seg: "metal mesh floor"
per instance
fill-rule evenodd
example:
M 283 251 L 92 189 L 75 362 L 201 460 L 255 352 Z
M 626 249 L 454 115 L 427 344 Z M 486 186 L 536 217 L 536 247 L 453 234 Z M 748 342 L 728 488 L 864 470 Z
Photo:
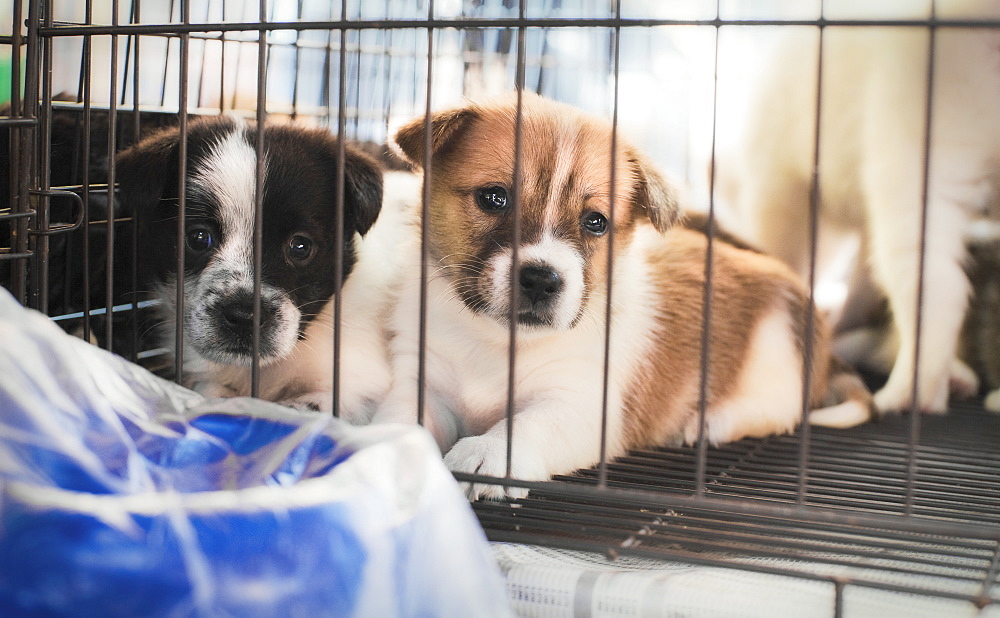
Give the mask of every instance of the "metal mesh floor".
M 799 504 L 799 435 L 792 435 L 742 441 L 708 450 L 703 498 L 695 497 L 696 448 L 667 448 L 634 452 L 608 465 L 606 489 L 597 489 L 597 471 L 583 471 L 533 489 L 526 499 L 505 503 L 481 502 L 473 505 L 490 539 L 601 552 L 612 558 L 622 555 L 656 557 L 687 563 L 730 567 L 830 581 L 839 587 L 856 585 L 967 600 L 979 606 L 1000 603 L 1000 586 L 997 582 L 1000 548 L 1000 418 L 975 406 L 957 406 L 946 416 L 922 416 L 910 499 L 911 515 L 905 515 L 909 482 L 909 417 L 893 417 L 845 431 L 812 428 L 807 489 Z

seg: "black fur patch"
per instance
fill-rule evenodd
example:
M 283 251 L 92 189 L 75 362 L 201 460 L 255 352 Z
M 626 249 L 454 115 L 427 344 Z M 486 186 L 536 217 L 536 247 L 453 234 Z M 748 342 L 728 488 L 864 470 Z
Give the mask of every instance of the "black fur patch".
M 338 140 L 325 130 L 278 124 L 265 126 L 264 149 L 267 165 L 263 190 L 262 282 L 286 293 L 302 313 L 299 333 L 337 291 L 335 274 L 339 268 L 345 280 L 355 264 L 354 232 L 364 235 L 376 221 L 382 202 L 382 172 L 377 162 L 356 148 L 345 144 L 345 157 L 341 163 Z M 121 154 L 118 159 L 118 179 L 123 206 L 139 219 L 139 251 L 147 289 L 177 273 L 179 247 L 184 251 L 185 241 L 178 242 L 177 226 L 178 212 L 180 131 L 174 128 L 159 132 Z M 186 163 L 188 178 L 205 163 L 213 146 L 235 131 L 245 131 L 245 138 L 252 149 L 256 146 L 257 126 L 223 116 L 192 120 L 187 128 Z M 219 205 L 210 199 L 194 200 L 189 186 L 186 192 L 186 229 L 196 224 L 220 227 Z M 286 258 L 285 247 L 293 236 L 304 233 L 315 243 L 312 258 L 300 264 Z M 343 213 L 342 256 L 337 255 L 336 223 L 338 200 L 338 168 L 343 165 Z M 185 277 L 197 277 L 209 262 L 211 256 L 185 251 Z

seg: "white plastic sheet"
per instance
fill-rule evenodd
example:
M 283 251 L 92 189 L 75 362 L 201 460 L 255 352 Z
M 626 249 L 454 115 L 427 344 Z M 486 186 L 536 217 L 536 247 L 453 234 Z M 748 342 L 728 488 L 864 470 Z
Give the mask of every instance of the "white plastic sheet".
M 211 401 L 64 333 L 40 313 L 24 310 L 0 288 L 0 615 L 237 616 L 473 616 L 508 615 L 504 584 L 478 523 L 426 432 L 415 427 L 351 427 L 331 417 L 295 411 L 249 398 Z

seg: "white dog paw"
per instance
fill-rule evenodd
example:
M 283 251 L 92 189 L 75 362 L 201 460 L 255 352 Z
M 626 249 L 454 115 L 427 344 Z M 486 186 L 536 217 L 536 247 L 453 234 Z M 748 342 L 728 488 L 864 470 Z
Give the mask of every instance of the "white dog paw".
M 280 404 L 290 407 L 301 410 L 324 412 L 332 412 L 332 393 L 328 391 L 318 391 L 298 395 L 290 399 L 281 401 Z
M 239 392 L 225 385 L 197 378 L 196 379 L 185 383 L 185 385 L 203 396 L 207 399 L 228 398 L 241 396 Z
M 453 446 L 444 459 L 446 465 L 451 471 L 494 477 L 505 478 L 507 470 L 507 440 L 487 435 L 462 438 Z M 520 480 L 540 481 L 547 480 L 550 476 L 542 458 L 536 453 L 517 448 L 515 443 L 511 467 L 511 477 Z M 528 489 L 491 484 L 463 482 L 462 487 L 469 500 L 474 501 L 480 498 L 493 499 L 522 498 L 528 495 Z
M 1000 389 L 996 389 L 991 392 L 985 397 L 984 404 L 985 409 L 994 412 L 1000 412 Z
M 949 382 L 950 393 L 956 398 L 961 399 L 968 399 L 974 397 L 979 393 L 980 383 L 978 376 L 966 363 L 956 358 L 952 364 Z
M 891 375 L 888 383 L 873 396 L 876 407 L 881 413 L 906 411 L 912 406 L 912 380 L 908 378 L 904 380 L 893 380 Z M 918 388 L 918 396 L 920 403 L 920 411 L 926 413 L 946 413 L 949 393 L 949 380 L 947 375 L 941 379 L 935 379 L 927 380 L 921 376 L 921 383 Z
M 967 399 L 975 396 L 979 389 L 979 379 L 973 370 L 960 360 L 956 359 L 950 365 L 948 375 L 940 378 L 920 376 L 920 384 L 918 390 L 921 411 L 927 413 L 942 413 L 947 411 L 949 396 L 959 399 Z M 893 374 L 887 384 L 873 396 L 878 410 L 885 412 L 906 411 L 912 406 L 912 375 L 903 380 L 893 379 L 897 375 Z

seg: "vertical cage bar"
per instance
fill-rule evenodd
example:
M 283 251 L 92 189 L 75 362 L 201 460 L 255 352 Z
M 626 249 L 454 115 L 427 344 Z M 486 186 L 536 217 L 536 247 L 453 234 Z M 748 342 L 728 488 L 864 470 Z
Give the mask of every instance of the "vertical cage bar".
M 222 31 L 219 36 L 220 44 L 219 83 L 219 110 L 220 114 L 224 112 L 226 108 L 225 104 L 226 92 L 225 88 L 226 82 L 226 69 L 225 71 L 227 46 L 226 31 Z M 222 22 L 226 22 L 226 0 L 221 0 L 221 18 Z
M 997 542 L 994 548 L 990 566 L 986 572 L 978 596 L 980 600 L 977 605 L 984 607 L 991 602 L 991 592 L 997 584 L 997 579 L 1000 574 L 1000 542 Z
M 138 333 L 139 325 L 138 305 L 139 287 L 139 254 L 138 249 L 139 229 L 137 212 L 125 213 L 129 216 L 131 233 L 130 262 L 131 271 L 129 297 L 131 301 L 131 306 L 129 326 L 130 332 L 130 359 L 134 362 L 138 359 L 139 348 Z M 134 55 L 132 75 L 132 130 L 131 143 L 138 143 L 141 139 L 140 92 L 140 38 L 137 34 L 131 38 L 131 51 Z M 141 23 L 141 0 L 133 0 L 130 15 L 130 23 Z M 108 190 L 109 201 L 113 199 L 115 194 L 113 185 L 109 185 Z M 126 88 L 123 83 L 123 101 Z
M 185 263 L 184 240 L 186 232 L 186 203 L 187 169 L 188 94 L 187 81 L 190 35 L 184 32 L 179 35 L 179 96 L 178 111 L 179 119 L 178 174 L 177 239 L 176 267 L 177 277 L 177 285 L 175 297 L 176 312 L 175 319 L 175 351 L 174 360 L 175 380 L 179 381 L 183 379 L 184 346 L 185 280 Z M 190 23 L 190 0 L 181 0 L 180 8 L 182 21 L 185 25 Z M 162 106 L 165 83 L 161 95 Z M 171 16 L 174 4 L 171 0 Z
M 340 28 L 339 71 L 338 77 L 337 158 L 334 232 L 335 246 L 334 270 L 333 329 L 333 357 L 332 407 L 335 416 L 339 416 L 340 390 L 340 368 L 342 301 L 344 246 L 344 228 L 346 147 L 345 143 L 346 117 L 346 73 L 347 63 L 346 46 L 347 28 Z M 346 21 L 347 13 L 347 0 L 341 0 L 341 21 Z
M 128 76 L 132 67 L 132 59 L 133 55 L 132 50 L 134 35 L 127 35 L 124 53 L 124 62 L 122 70 L 122 80 L 121 95 L 119 103 L 123 108 L 127 102 Z M 129 7 L 129 23 L 132 24 L 136 23 L 135 18 L 136 4 L 139 0 L 130 0 Z
M 365 35 L 373 31 L 368 30 L 355 30 L 356 42 L 355 65 L 355 86 L 353 99 L 353 104 L 350 108 L 350 112 L 352 116 L 353 132 L 352 134 L 356 136 L 360 135 L 363 129 L 362 106 L 363 67 L 365 66 L 365 57 L 374 55 L 366 52 L 364 47 Z M 363 17 L 360 2 L 357 7 L 357 20 Z
M 170 36 L 166 41 L 166 46 L 165 57 L 162 75 L 159 105 L 161 108 L 165 106 L 166 96 L 166 88 L 169 66 L 170 49 L 174 39 Z M 190 12 L 184 5 L 190 0 L 180 0 L 181 4 L 180 11 L 180 18 L 182 22 L 186 24 L 191 20 L 189 18 Z M 174 0 L 170 0 L 168 16 L 172 19 L 176 5 Z M 183 41 L 189 40 L 189 33 L 180 33 L 180 47 L 184 45 Z M 186 76 L 182 74 L 181 79 L 186 82 Z M 185 91 L 185 99 L 187 95 Z
M 22 24 L 24 16 L 21 1 L 14 1 L 11 49 L 11 117 L 35 118 L 27 105 L 23 105 L 20 83 L 22 78 L 21 69 L 22 45 L 26 43 L 25 56 L 24 93 L 26 98 L 33 95 L 38 72 L 37 35 L 37 18 L 40 0 L 28 0 L 28 26 L 26 37 L 22 36 Z M 10 192 L 12 213 L 26 213 L 31 209 L 28 198 L 28 177 L 33 168 L 31 164 L 34 138 L 37 133 L 36 127 L 14 127 L 10 128 L 11 182 Z M 11 292 L 22 305 L 28 301 L 28 263 L 26 259 L 14 259 L 11 264 Z M 24 216 L 11 221 L 11 239 L 12 249 L 15 254 L 24 255 L 28 253 L 28 221 Z
M 919 468 L 916 446 L 919 441 L 921 420 L 920 402 L 918 397 L 919 387 L 922 334 L 928 211 L 929 194 L 930 150 L 933 118 L 934 66 L 937 30 L 936 17 L 936 1 L 932 0 L 930 19 L 928 25 L 928 41 L 925 103 L 924 116 L 923 164 L 922 175 L 918 267 L 917 278 L 915 316 L 916 331 L 913 364 L 910 415 L 906 465 L 907 473 L 904 514 L 909 516 L 913 514 L 915 498 L 915 486 Z
M 613 311 L 613 286 L 616 204 L 617 145 L 618 139 L 621 15 L 621 0 L 614 0 L 615 24 L 611 32 L 612 40 L 612 66 L 613 88 L 612 123 L 610 147 L 611 154 L 609 176 L 609 203 L 606 270 L 607 276 L 605 312 L 605 333 L 603 345 L 601 420 L 598 471 L 598 487 L 603 488 L 607 487 L 607 445 L 608 413 L 611 361 L 611 338 Z M 618 402 L 619 407 L 624 402 Z M 540 65 L 545 63 L 543 58 Z
M 710 162 L 710 183 L 709 206 L 706 230 L 706 245 L 704 275 L 704 286 L 702 302 L 702 318 L 698 406 L 698 435 L 696 443 L 695 494 L 697 498 L 703 498 L 705 491 L 707 464 L 707 447 L 706 424 L 710 363 L 711 323 L 715 230 L 715 204 L 713 192 L 715 167 L 715 122 L 717 99 L 719 43 L 720 30 L 717 24 L 715 33 L 713 67 L 714 73 L 712 147 Z M 716 1 L 716 21 L 721 17 L 721 0 Z
M 323 69 L 321 75 L 320 102 L 320 107 L 325 110 L 324 115 L 325 121 L 329 126 L 332 114 L 331 96 L 332 84 L 331 76 L 334 31 L 332 29 L 327 31 L 327 40 L 324 50 Z M 331 4 L 329 16 L 329 20 L 333 20 L 333 8 Z
M 393 77 L 393 50 L 392 43 L 394 30 L 389 29 L 382 32 L 383 40 L 383 55 L 385 83 L 384 87 L 383 96 L 382 124 L 387 136 L 391 116 L 392 98 L 392 93 L 394 86 Z M 384 4 L 384 15 L 388 20 L 390 12 L 390 0 L 386 0 Z
M 61 306 L 55 312 L 65 314 L 71 313 L 71 297 L 75 280 L 70 266 L 75 262 L 69 256 L 73 255 L 76 239 L 74 234 L 69 234 L 64 237 L 64 257 L 62 265 L 62 299 Z M 73 122 L 72 149 L 69 167 L 69 179 L 66 184 L 74 184 L 80 182 L 80 176 L 81 118 L 74 116 Z M 77 103 L 79 103 L 80 86 L 78 81 L 77 88 Z M 85 278 L 88 273 L 84 273 Z
M 198 72 L 197 93 L 197 97 L 195 106 L 196 110 L 201 110 L 207 106 L 205 102 L 205 88 L 207 72 L 205 71 L 206 57 L 208 56 L 209 44 L 209 40 L 206 36 L 197 41 L 201 54 L 201 66 Z M 203 0 L 204 12 L 204 21 L 207 22 L 211 20 L 211 0 Z
M 840 579 L 834 580 L 834 603 L 833 614 L 834 618 L 842 618 L 844 614 L 844 594 L 845 582 Z
M 34 180 L 33 184 L 44 191 L 50 188 L 51 157 L 52 99 L 53 39 L 49 35 L 38 41 L 42 47 L 41 102 L 39 106 L 37 95 L 29 103 L 35 108 L 38 121 L 38 128 L 36 133 L 37 159 L 32 162 L 37 164 L 38 175 Z M 44 233 L 49 230 L 51 199 L 46 195 L 40 195 L 36 204 L 36 226 L 43 233 L 35 238 L 34 268 L 32 272 L 32 282 L 36 308 L 43 313 L 48 313 L 48 305 L 50 236 Z M 46 5 L 41 18 L 46 28 L 52 25 L 52 5 Z
M 820 18 L 818 25 L 817 69 L 815 91 L 815 118 L 813 130 L 814 146 L 812 157 L 813 166 L 809 199 L 809 250 L 807 283 L 809 292 L 804 335 L 802 377 L 802 408 L 799 432 L 798 467 L 798 475 L 796 491 L 796 501 L 800 504 L 805 504 L 807 500 L 809 477 L 809 465 L 811 442 L 811 427 L 809 420 L 811 403 L 812 365 L 814 353 L 815 305 L 815 276 L 817 255 L 819 208 L 822 197 L 821 188 L 820 158 L 821 154 L 821 120 L 822 108 L 825 25 L 824 20 L 824 6 L 821 0 L 820 7 Z
M 267 30 L 262 26 L 258 31 L 257 85 L 256 100 L 256 135 L 255 152 L 256 158 L 253 239 L 252 251 L 253 269 L 252 332 L 251 385 L 251 397 L 258 397 L 260 388 L 260 354 L 262 275 L 263 217 L 264 177 L 265 170 L 264 143 L 266 112 L 266 85 L 268 48 L 267 41 Z M 259 0 L 259 20 L 262 24 L 267 22 L 267 0 Z
M 508 381 L 506 415 L 506 459 L 505 478 L 511 478 L 513 446 L 513 433 L 516 397 L 516 356 L 518 307 L 520 300 L 518 281 L 521 228 L 521 212 L 523 149 L 523 96 L 525 65 L 525 28 L 523 24 L 525 9 L 525 0 L 520 0 L 518 10 L 520 22 L 517 33 L 517 49 L 515 61 L 515 82 L 516 98 L 514 142 L 514 166 L 511 193 L 512 202 L 511 209 L 512 224 L 510 286 L 509 300 L 508 367 Z
M 241 67 L 244 61 L 243 56 L 244 46 L 246 42 L 239 36 L 235 37 L 236 49 L 236 59 L 234 71 L 234 80 L 232 97 L 230 107 L 233 111 L 238 108 L 239 83 L 241 72 Z
M 115 183 L 115 155 L 117 139 L 117 86 L 118 60 L 118 34 L 112 34 L 110 38 L 110 57 L 108 131 L 108 184 L 106 225 L 105 268 L 105 305 L 106 309 L 105 320 L 105 347 L 110 351 L 113 347 L 114 290 L 115 218 L 115 210 L 114 195 L 111 189 Z M 119 24 L 119 0 L 111 0 L 112 26 L 116 28 Z
M 91 341 L 91 249 L 90 208 L 90 165 L 92 105 L 93 38 L 87 34 L 83 40 L 81 76 L 83 81 L 82 86 L 83 115 L 82 124 L 82 197 L 84 211 L 82 227 L 82 258 L 83 270 L 82 293 L 83 321 L 83 336 L 85 341 Z M 85 24 L 93 24 L 93 0 L 87 0 L 85 8 Z M 109 201 L 113 195 L 109 184 Z
M 294 34 L 295 38 L 293 46 L 293 60 L 292 95 L 292 107 L 290 116 L 294 121 L 298 116 L 299 82 L 300 78 L 301 60 L 301 45 L 302 31 L 296 30 Z M 296 13 L 298 20 L 302 20 L 303 10 L 303 0 L 299 0 L 297 4 Z
M 418 395 L 417 406 L 417 420 L 419 425 L 424 425 L 426 386 L 427 304 L 427 285 L 429 254 L 428 240 L 429 232 L 429 213 L 432 172 L 432 122 L 433 46 L 434 26 L 428 22 L 427 29 L 427 51 L 425 107 L 424 118 L 424 149 L 421 221 L 421 232 L 419 310 L 418 365 L 417 388 Z M 428 19 L 430 23 L 434 18 L 434 0 L 428 0 Z

